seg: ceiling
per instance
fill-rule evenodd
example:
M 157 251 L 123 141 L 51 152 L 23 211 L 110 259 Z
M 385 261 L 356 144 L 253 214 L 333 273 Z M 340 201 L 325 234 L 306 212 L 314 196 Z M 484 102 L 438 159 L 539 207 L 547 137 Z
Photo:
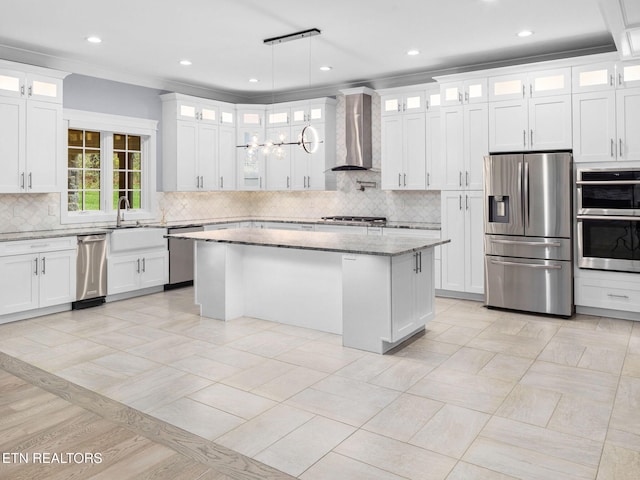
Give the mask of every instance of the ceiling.
M 365 85 L 376 88 L 413 83 L 432 75 L 494 66 L 615 50 L 614 39 L 599 7 L 603 0 L 318 0 L 111 0 L 107 2 L 91 0 L 3 0 L 0 21 L 0 58 L 141 85 L 228 100 L 263 101 L 275 92 L 298 92 L 302 95 L 330 88 Z M 321 29 L 321 35 L 271 46 L 263 44 L 263 39 L 285 35 L 312 28 Z M 85 40 L 90 34 L 102 37 L 102 44 L 92 44 Z M 534 35 L 521 39 L 515 34 L 524 29 L 532 30 Z M 405 53 L 410 49 L 418 49 L 421 53 L 412 57 Z M 181 59 L 191 60 L 192 66 L 179 65 Z M 332 66 L 329 72 L 319 71 L 321 65 Z

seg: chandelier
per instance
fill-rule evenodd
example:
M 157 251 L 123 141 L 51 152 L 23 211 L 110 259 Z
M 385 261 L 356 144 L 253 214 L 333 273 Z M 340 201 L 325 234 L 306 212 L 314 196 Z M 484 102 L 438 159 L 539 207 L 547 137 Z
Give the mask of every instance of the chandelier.
M 246 148 L 248 156 L 252 157 L 256 153 L 261 150 L 264 155 L 270 155 L 272 154 L 278 158 L 284 157 L 284 146 L 293 145 L 298 145 L 302 150 L 308 154 L 315 153 L 323 141 L 319 139 L 318 134 L 315 128 L 308 123 L 300 133 L 296 141 L 286 141 L 286 136 L 282 133 L 279 135 L 277 140 L 266 140 L 260 144 L 258 134 L 253 134 L 249 143 L 242 145 L 237 145 L 238 148 Z M 307 30 L 272 38 L 264 39 L 263 44 L 272 46 L 272 96 L 274 93 L 274 86 L 273 77 L 274 73 L 273 50 L 273 46 L 282 43 L 294 40 L 320 35 L 321 31 L 315 27 Z M 311 80 L 310 63 L 310 47 L 309 50 L 309 85 Z

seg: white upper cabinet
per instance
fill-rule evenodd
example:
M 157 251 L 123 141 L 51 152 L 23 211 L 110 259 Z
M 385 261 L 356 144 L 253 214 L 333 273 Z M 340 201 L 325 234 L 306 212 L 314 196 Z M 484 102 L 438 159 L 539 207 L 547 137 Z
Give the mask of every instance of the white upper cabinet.
M 275 104 L 267 107 L 266 114 L 266 128 L 281 126 L 288 126 L 291 122 L 290 123 L 291 112 L 289 107 Z
M 13 63 L 0 61 L 0 168 L 2 172 L 0 179 L 0 193 L 47 192 L 59 192 L 62 188 L 61 168 L 64 156 L 65 133 L 62 117 L 62 91 L 63 79 L 68 74 Z
M 466 104 L 487 102 L 488 98 L 488 94 L 487 89 L 488 83 L 486 78 L 478 78 L 480 79 L 467 80 L 456 82 L 451 82 L 441 83 L 441 106 L 453 106 Z
M 495 101 L 536 98 L 538 97 L 571 94 L 571 68 L 568 67 L 521 74 L 514 74 L 497 76 L 489 78 L 489 101 Z
M 318 103 L 315 101 L 310 101 L 306 102 L 291 102 L 291 125 L 313 124 L 325 122 L 326 112 L 326 105 L 324 102 Z
M 381 95 L 381 114 L 384 116 L 388 115 L 407 114 L 419 112 L 424 112 L 426 109 L 426 91 L 422 90 L 417 90 L 388 94 Z
M 573 94 L 577 93 L 635 87 L 640 86 L 640 61 L 630 61 L 628 62 L 604 62 L 577 66 L 572 68 Z
M 571 83 L 571 69 L 567 67 L 518 75 L 504 75 L 489 78 L 489 152 L 567 149 L 572 147 Z

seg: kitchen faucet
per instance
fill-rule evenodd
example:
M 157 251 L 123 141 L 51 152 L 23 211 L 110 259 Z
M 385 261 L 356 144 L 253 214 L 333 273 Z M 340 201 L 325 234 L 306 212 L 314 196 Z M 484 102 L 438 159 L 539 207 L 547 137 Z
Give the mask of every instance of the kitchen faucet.
M 121 223 L 124 219 L 124 212 L 121 213 L 121 209 L 122 201 L 124 200 L 126 209 L 130 209 L 130 205 L 129 201 L 126 196 L 121 196 L 118 201 L 117 217 L 116 222 L 116 227 L 120 227 Z

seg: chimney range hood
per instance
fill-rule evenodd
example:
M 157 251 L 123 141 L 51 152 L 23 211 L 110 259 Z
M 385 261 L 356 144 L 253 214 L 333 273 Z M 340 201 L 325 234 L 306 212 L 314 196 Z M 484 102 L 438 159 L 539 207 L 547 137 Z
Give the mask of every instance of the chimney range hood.
M 345 97 L 345 136 L 346 156 L 343 163 L 340 163 L 330 170 L 334 171 L 363 170 L 369 170 L 372 166 L 372 134 L 371 95 L 373 91 L 365 87 L 341 90 Z

